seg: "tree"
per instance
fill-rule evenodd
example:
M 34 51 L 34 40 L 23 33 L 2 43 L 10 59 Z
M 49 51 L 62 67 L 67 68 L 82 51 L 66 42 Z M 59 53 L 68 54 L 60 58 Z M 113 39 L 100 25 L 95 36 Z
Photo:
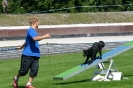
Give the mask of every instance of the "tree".
M 18 1 L 14 0 L 9 0 L 9 5 L 8 12 L 11 13 L 23 13 L 40 12 L 64 12 L 68 13 L 81 12 L 96 12 L 100 11 L 98 12 L 115 11 L 132 11 L 133 9 L 133 0 L 16 0 Z M 1 13 L 2 11 L 2 5 L 0 8 L 1 8 Z
M 127 11 L 133 11 L 133 0 L 122 0 L 122 4 L 126 6 L 125 7 L 124 10 Z

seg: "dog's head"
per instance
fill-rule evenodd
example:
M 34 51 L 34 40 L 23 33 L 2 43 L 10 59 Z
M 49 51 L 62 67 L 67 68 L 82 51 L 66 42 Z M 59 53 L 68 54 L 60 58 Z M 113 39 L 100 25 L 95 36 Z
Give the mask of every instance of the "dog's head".
M 89 53 L 89 51 L 84 49 L 83 52 L 83 56 L 86 57 Z
M 106 46 L 105 45 L 104 41 L 99 41 L 99 43 L 102 48 Z

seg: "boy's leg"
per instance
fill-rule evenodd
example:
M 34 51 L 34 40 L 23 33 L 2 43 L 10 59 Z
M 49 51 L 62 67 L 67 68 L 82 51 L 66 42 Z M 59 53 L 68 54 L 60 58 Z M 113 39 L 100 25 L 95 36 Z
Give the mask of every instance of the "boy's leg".
M 28 83 L 26 84 L 26 88 L 36 88 L 31 85 L 31 84 L 34 79 L 34 77 L 33 76 L 29 76 Z
M 25 76 L 28 72 L 30 65 L 31 61 L 33 60 L 31 59 L 30 58 L 30 57 L 22 55 L 21 58 L 21 64 L 19 72 L 20 73 L 16 74 L 18 75 L 13 78 L 13 86 L 14 88 L 18 88 L 18 80 L 20 76 Z
M 30 74 L 28 75 L 30 75 L 28 81 L 26 85 L 26 88 L 30 88 L 29 87 L 27 87 L 32 85 L 32 82 L 34 79 L 34 77 L 36 77 L 38 72 L 39 66 L 39 59 L 38 58 L 34 58 L 33 62 L 32 62 L 30 70 Z M 33 87 L 33 88 L 36 88 L 34 87 L 32 86 L 32 87 L 31 88 Z

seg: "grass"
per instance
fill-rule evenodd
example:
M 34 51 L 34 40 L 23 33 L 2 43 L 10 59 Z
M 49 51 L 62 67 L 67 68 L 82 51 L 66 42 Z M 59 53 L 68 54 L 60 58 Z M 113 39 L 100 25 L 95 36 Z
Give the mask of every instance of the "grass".
M 53 80 L 53 76 L 57 75 L 80 64 L 80 63 L 84 62 L 85 59 L 83 57 L 81 52 L 73 53 L 61 54 L 46 56 L 42 56 L 40 59 L 40 67 L 38 75 L 33 82 L 33 85 L 36 85 L 37 88 L 100 88 L 98 87 L 105 88 L 132 88 L 133 76 L 132 64 L 133 60 L 132 57 L 132 53 L 133 49 L 131 49 L 113 58 L 115 64 L 117 68 L 120 72 L 122 72 L 124 77 L 128 77 L 128 80 L 115 81 L 105 82 L 103 81 L 99 82 L 97 81 L 93 82 L 88 80 L 92 77 L 92 75 L 95 68 L 95 67 L 92 68 L 73 77 L 63 81 L 55 81 Z M 0 84 L 1 82 L 0 87 L 3 88 L 12 88 L 12 80 L 13 76 L 17 74 L 19 67 L 20 63 L 20 59 L 12 59 L 10 60 L 0 60 Z M 25 84 L 27 83 L 28 75 L 28 74 L 25 76 L 20 78 L 19 81 L 19 88 L 24 88 Z M 106 52 L 105 50 L 104 52 Z
M 92 77 L 92 75 L 95 68 L 95 67 L 92 68 L 73 77 L 64 81 L 55 81 L 53 80 L 53 76 L 57 75 L 80 64 L 80 63 L 84 62 L 85 59 L 82 57 L 82 53 L 78 52 L 76 53 L 62 54 L 46 56 L 42 56 L 40 60 L 40 69 L 38 75 L 33 82 L 33 86 L 34 85 L 38 88 L 87 88 L 100 88 L 98 87 L 105 88 L 132 88 L 133 76 L 132 64 L 133 60 L 132 57 L 132 53 L 133 49 L 131 49 L 127 51 L 113 58 L 113 59 L 118 70 L 122 72 L 124 77 L 128 77 L 128 80 L 115 81 L 105 82 L 93 82 L 88 80 Z M 0 22 L 0 26 L 28 26 L 28 19 L 32 16 L 37 16 L 40 22 L 40 25 L 49 25 L 68 24 L 77 24 L 104 23 L 116 23 L 129 22 L 133 22 L 133 15 L 132 13 L 120 12 L 112 12 L 110 13 L 69 13 L 71 14 L 65 13 L 45 14 L 0 14 L 1 21 Z M 9 60 L 0 60 L 0 88 L 12 88 L 12 78 L 17 74 L 20 64 L 20 59 L 13 59 Z M 20 78 L 19 81 L 19 88 L 24 88 L 25 84 L 27 83 L 28 75 L 28 74 L 25 76 Z
M 0 22 L 0 26 L 29 26 L 28 21 L 31 16 L 35 16 L 38 17 L 39 21 L 40 21 L 40 25 L 51 25 L 68 24 L 89 24 L 93 23 L 91 24 L 102 23 L 116 23 L 129 22 L 133 22 L 133 16 L 132 12 L 103 12 L 99 13 L 60 13 L 46 14 L 48 13 L 42 14 L 0 14 L 1 21 Z

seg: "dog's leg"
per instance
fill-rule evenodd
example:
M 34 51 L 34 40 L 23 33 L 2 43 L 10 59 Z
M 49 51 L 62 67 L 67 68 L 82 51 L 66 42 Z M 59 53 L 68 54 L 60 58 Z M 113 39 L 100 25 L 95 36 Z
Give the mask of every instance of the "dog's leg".
M 96 54 L 94 57 L 94 60 L 96 60 Z
M 94 58 L 93 57 L 92 55 L 91 58 L 91 59 L 88 64 L 89 65 L 92 63 Z
M 91 60 L 89 62 L 89 66 L 92 62 L 93 64 L 93 62 L 96 58 L 96 55 L 93 51 L 92 57 L 91 55 Z
M 84 63 L 82 64 L 86 64 L 88 62 L 89 58 L 88 55 Z

